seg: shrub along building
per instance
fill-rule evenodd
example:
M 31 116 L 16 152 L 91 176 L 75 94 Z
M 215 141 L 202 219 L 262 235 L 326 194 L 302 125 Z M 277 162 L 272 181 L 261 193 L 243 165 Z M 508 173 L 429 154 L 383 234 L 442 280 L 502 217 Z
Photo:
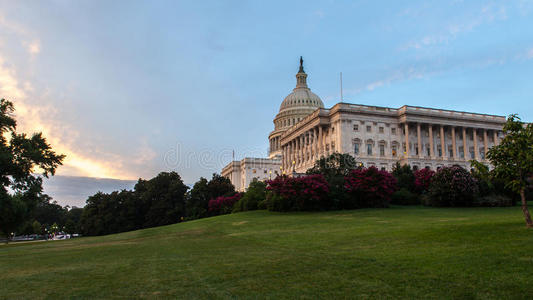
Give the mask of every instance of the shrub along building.
M 465 168 L 470 168 L 469 160 L 474 159 L 487 164 L 486 155 L 489 148 L 497 144 L 503 136 L 502 129 L 506 120 L 504 116 L 491 115 L 411 106 L 406 105 L 399 108 L 393 108 L 354 104 L 340 102 L 329 109 L 325 108 L 320 98 L 309 89 L 301 58 L 295 89 L 283 100 L 279 112 L 274 119 L 274 129 L 269 136 L 269 158 L 246 158 L 241 161 L 230 162 L 222 171 L 222 175 L 230 179 L 238 191 L 244 191 L 254 178 L 261 180 L 268 179 L 281 174 L 305 173 L 320 158 L 337 152 L 350 154 L 366 167 L 371 166 L 390 171 L 397 162 L 410 165 L 415 169 L 422 168 L 438 169 L 443 166 L 459 165 Z

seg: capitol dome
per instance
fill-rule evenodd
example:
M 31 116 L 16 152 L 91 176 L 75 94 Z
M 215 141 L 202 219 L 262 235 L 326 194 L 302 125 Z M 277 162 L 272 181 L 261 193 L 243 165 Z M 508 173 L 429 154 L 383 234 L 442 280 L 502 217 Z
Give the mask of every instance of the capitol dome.
M 313 93 L 307 85 L 306 78 L 307 80 L 307 75 L 304 70 L 303 65 L 303 59 L 300 57 L 300 67 L 298 72 L 296 75 L 297 81 L 296 86 L 288 96 L 287 95 L 281 104 L 280 109 L 274 120 L 275 130 L 285 130 L 294 125 L 302 119 L 319 108 L 324 108 L 324 105 L 320 97 Z
M 300 57 L 300 67 L 296 77 L 297 81 L 296 86 L 293 90 L 283 101 L 280 106 L 279 112 L 273 120 L 275 127 L 273 132 L 269 135 L 270 145 L 270 152 L 271 156 L 280 155 L 279 140 L 284 131 L 290 128 L 316 110 L 320 108 L 325 108 L 321 98 L 311 91 L 306 82 L 307 76 L 303 67 L 303 59 Z

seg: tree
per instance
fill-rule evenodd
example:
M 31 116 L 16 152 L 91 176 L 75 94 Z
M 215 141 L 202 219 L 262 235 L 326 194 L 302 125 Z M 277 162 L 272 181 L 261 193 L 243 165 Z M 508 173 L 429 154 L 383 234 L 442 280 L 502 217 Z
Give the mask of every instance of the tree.
M 56 154 L 41 133 L 36 133 L 29 137 L 25 134 L 16 132 L 16 121 L 13 116 L 14 106 L 12 102 L 1 98 L 0 103 L 0 217 L 0 229 L 7 237 L 29 219 L 33 210 L 42 198 L 42 178 L 54 175 L 57 167 L 61 165 L 65 156 Z
M 349 154 L 334 153 L 327 157 L 323 157 L 316 161 L 313 167 L 307 171 L 307 174 L 322 174 L 328 183 L 329 187 L 329 197 L 332 204 L 330 208 L 333 209 L 340 209 L 349 205 L 349 198 L 345 192 L 344 194 L 344 187 L 345 177 L 349 175 L 352 170 L 356 169 L 358 165 L 354 157 Z
M 200 180 L 195 183 L 193 187 L 190 191 L 187 196 L 186 205 L 187 217 L 191 219 L 203 218 L 208 216 L 207 212 L 208 210 L 208 203 L 211 198 L 208 186 L 208 179 L 201 177 Z
M 257 210 L 260 202 L 264 201 L 266 198 L 266 190 L 267 184 L 263 181 L 261 181 L 256 178 L 255 177 L 250 184 L 247 190 L 237 203 L 235 205 L 233 211 L 236 212 L 240 211 Z
M 185 194 L 188 188 L 183 182 L 179 174 L 175 172 L 161 172 L 155 177 L 147 181 L 143 181 L 143 187 L 138 187 L 139 183 L 135 186 L 135 190 L 143 207 L 146 209 L 144 216 L 144 228 L 171 224 L 179 222 L 185 215 Z
M 516 193 L 520 194 L 521 202 L 521 206 L 525 219 L 526 225 L 529 229 L 533 227 L 533 222 L 530 215 L 525 194 L 529 184 L 528 180 L 533 176 L 533 124 L 524 124 L 516 114 L 509 116 L 503 128 L 505 136 L 499 145 L 495 145 L 489 150 L 487 155 L 489 159 L 494 167 L 493 171 L 496 177 L 504 180 L 507 187 Z
M 400 189 L 404 189 L 408 191 L 413 193 L 416 192 L 415 185 L 415 178 L 414 173 L 409 164 L 400 165 L 398 161 L 393 168 L 392 174 L 396 178 L 398 187 Z

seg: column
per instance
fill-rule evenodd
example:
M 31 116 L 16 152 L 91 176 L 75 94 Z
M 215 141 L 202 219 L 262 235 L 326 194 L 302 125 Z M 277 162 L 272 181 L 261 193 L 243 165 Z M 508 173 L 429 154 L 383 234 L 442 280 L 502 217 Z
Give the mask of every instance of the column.
M 420 123 L 417 123 L 417 134 L 418 152 L 418 157 L 421 158 L 422 158 L 422 150 L 421 133 L 421 127 Z
M 444 141 L 445 143 L 444 134 L 444 126 L 442 125 L 440 125 L 440 135 L 441 153 L 441 158 L 444 159 L 446 151 Z
M 487 159 L 486 156 L 487 158 L 488 148 L 488 143 L 487 130 L 485 129 L 483 129 L 484 148 L 485 161 Z
M 318 145 L 319 149 L 319 156 L 323 154 L 323 135 L 322 126 L 320 126 L 318 127 L 319 137 Z
M 319 158 L 319 144 L 318 129 L 316 126 L 314 129 L 314 142 L 315 156 L 315 160 L 318 160 Z
M 405 124 L 405 141 L 406 147 L 405 154 L 404 154 L 406 158 L 409 158 L 409 129 L 407 121 Z
M 477 137 L 477 129 L 475 128 L 473 128 L 473 132 L 474 148 L 474 156 L 475 160 L 479 161 L 479 153 Z
M 466 128 L 464 127 L 462 127 L 463 143 L 463 147 L 464 159 L 465 161 L 468 160 L 467 155 L 469 155 L 469 149 L 467 147 L 467 143 Z
M 457 160 L 456 140 L 455 131 L 455 127 L 453 126 L 451 127 L 452 141 L 452 148 L 453 160 Z
M 493 133 L 493 143 L 494 145 L 498 145 L 499 144 L 497 130 L 494 130 Z
M 429 139 L 430 155 L 431 158 L 434 158 L 434 142 L 433 137 L 432 126 L 430 123 L 428 126 L 429 135 Z

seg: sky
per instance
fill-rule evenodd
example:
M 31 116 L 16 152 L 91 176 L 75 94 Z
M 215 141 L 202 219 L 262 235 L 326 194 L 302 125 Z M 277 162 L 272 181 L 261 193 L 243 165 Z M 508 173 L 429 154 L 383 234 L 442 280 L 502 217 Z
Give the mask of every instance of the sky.
M 517 113 L 526 121 L 533 122 L 533 1 L 136 1 L 64 1 L 20 1 L 0 0 L 0 97 L 14 101 L 19 132 L 42 132 L 55 150 L 67 156 L 54 178 L 45 181 L 44 190 L 62 205 L 83 206 L 87 197 L 97 192 L 132 188 L 138 178 L 151 178 L 163 171 L 177 171 L 187 184 L 193 184 L 201 176 L 209 178 L 231 160 L 234 152 L 237 159 L 247 156 L 265 157 L 273 119 L 282 101 L 294 88 L 299 56 L 303 56 L 310 87 L 329 108 L 340 101 L 339 72 L 343 74 L 343 102 L 393 107 L 411 105 L 501 115 Z

